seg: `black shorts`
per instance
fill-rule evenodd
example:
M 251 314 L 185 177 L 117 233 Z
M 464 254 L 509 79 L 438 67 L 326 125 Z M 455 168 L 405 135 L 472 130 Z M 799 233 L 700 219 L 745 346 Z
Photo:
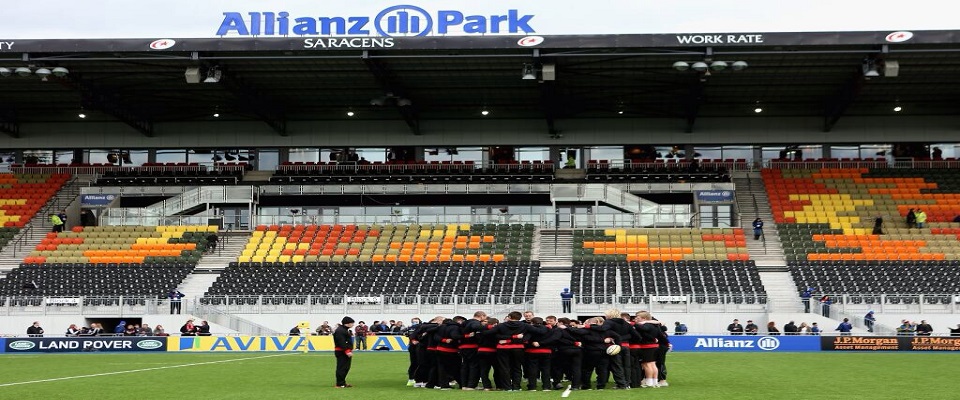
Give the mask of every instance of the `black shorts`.
M 639 351 L 641 363 L 648 362 L 656 362 L 656 356 L 657 348 L 640 348 L 633 351 Z

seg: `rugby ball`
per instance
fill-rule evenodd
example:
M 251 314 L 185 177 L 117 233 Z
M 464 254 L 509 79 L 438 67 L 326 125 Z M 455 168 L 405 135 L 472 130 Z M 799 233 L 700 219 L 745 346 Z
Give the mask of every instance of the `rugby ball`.
M 621 350 L 621 346 L 619 345 L 613 345 L 606 348 L 606 353 L 609 355 L 615 355 L 619 354 Z

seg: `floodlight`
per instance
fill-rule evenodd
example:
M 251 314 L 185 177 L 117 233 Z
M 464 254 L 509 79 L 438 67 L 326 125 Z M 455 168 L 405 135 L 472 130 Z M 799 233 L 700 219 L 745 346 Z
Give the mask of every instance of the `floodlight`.
M 690 66 L 687 62 L 682 61 L 678 61 L 673 64 L 673 68 L 679 71 L 684 71 L 688 70 Z
M 0 76 L 5 77 L 9 77 L 12 73 L 12 71 L 8 68 L 4 67 L 0 67 Z
M 58 77 L 64 77 L 69 74 L 69 70 L 67 68 L 63 67 L 54 67 L 52 71 L 53 75 L 54 75 Z
M 721 71 L 727 68 L 728 66 L 727 62 L 721 61 L 715 61 L 711 63 L 710 68 L 715 71 Z
M 36 75 L 42 78 L 45 78 L 53 73 L 51 70 L 47 68 L 40 68 L 35 71 Z
M 15 73 L 20 76 L 22 77 L 26 77 L 31 76 L 32 72 L 29 68 L 25 67 L 19 67 L 15 69 Z
M 522 72 L 522 80 L 536 80 L 537 76 L 535 68 L 532 64 L 524 64 Z
M 747 63 L 743 61 L 736 61 L 732 63 L 731 68 L 735 71 L 740 71 L 748 67 Z
M 695 62 L 692 66 L 692 67 L 695 71 L 702 72 L 706 71 L 709 67 L 705 62 Z

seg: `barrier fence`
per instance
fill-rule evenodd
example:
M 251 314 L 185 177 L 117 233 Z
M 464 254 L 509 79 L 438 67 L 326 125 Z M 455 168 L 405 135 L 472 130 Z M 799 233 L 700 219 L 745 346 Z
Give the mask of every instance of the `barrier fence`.
M 0 353 L 16 353 L 119 352 L 256 352 L 333 351 L 332 336 L 224 336 L 122 337 L 48 337 L 0 338 Z M 918 336 L 914 337 L 900 336 L 727 336 L 685 335 L 670 337 L 674 352 L 792 352 L 837 351 L 885 352 L 894 351 L 960 351 L 960 337 Z M 372 350 L 401 351 L 409 350 L 407 338 L 399 335 L 367 337 L 367 348 Z

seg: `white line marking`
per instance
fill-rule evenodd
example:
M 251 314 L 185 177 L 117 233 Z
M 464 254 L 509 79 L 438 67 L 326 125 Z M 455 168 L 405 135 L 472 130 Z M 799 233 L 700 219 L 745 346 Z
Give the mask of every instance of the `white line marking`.
M 0 384 L 0 387 L 4 387 L 29 384 L 50 382 L 77 379 L 116 375 L 140 372 L 196 366 L 250 360 L 260 359 L 292 355 L 298 353 L 284 353 L 282 354 L 276 354 L 254 357 L 223 360 L 195 363 L 148 368 L 132 370 L 111 372 L 65 377 L 28 381 Z

